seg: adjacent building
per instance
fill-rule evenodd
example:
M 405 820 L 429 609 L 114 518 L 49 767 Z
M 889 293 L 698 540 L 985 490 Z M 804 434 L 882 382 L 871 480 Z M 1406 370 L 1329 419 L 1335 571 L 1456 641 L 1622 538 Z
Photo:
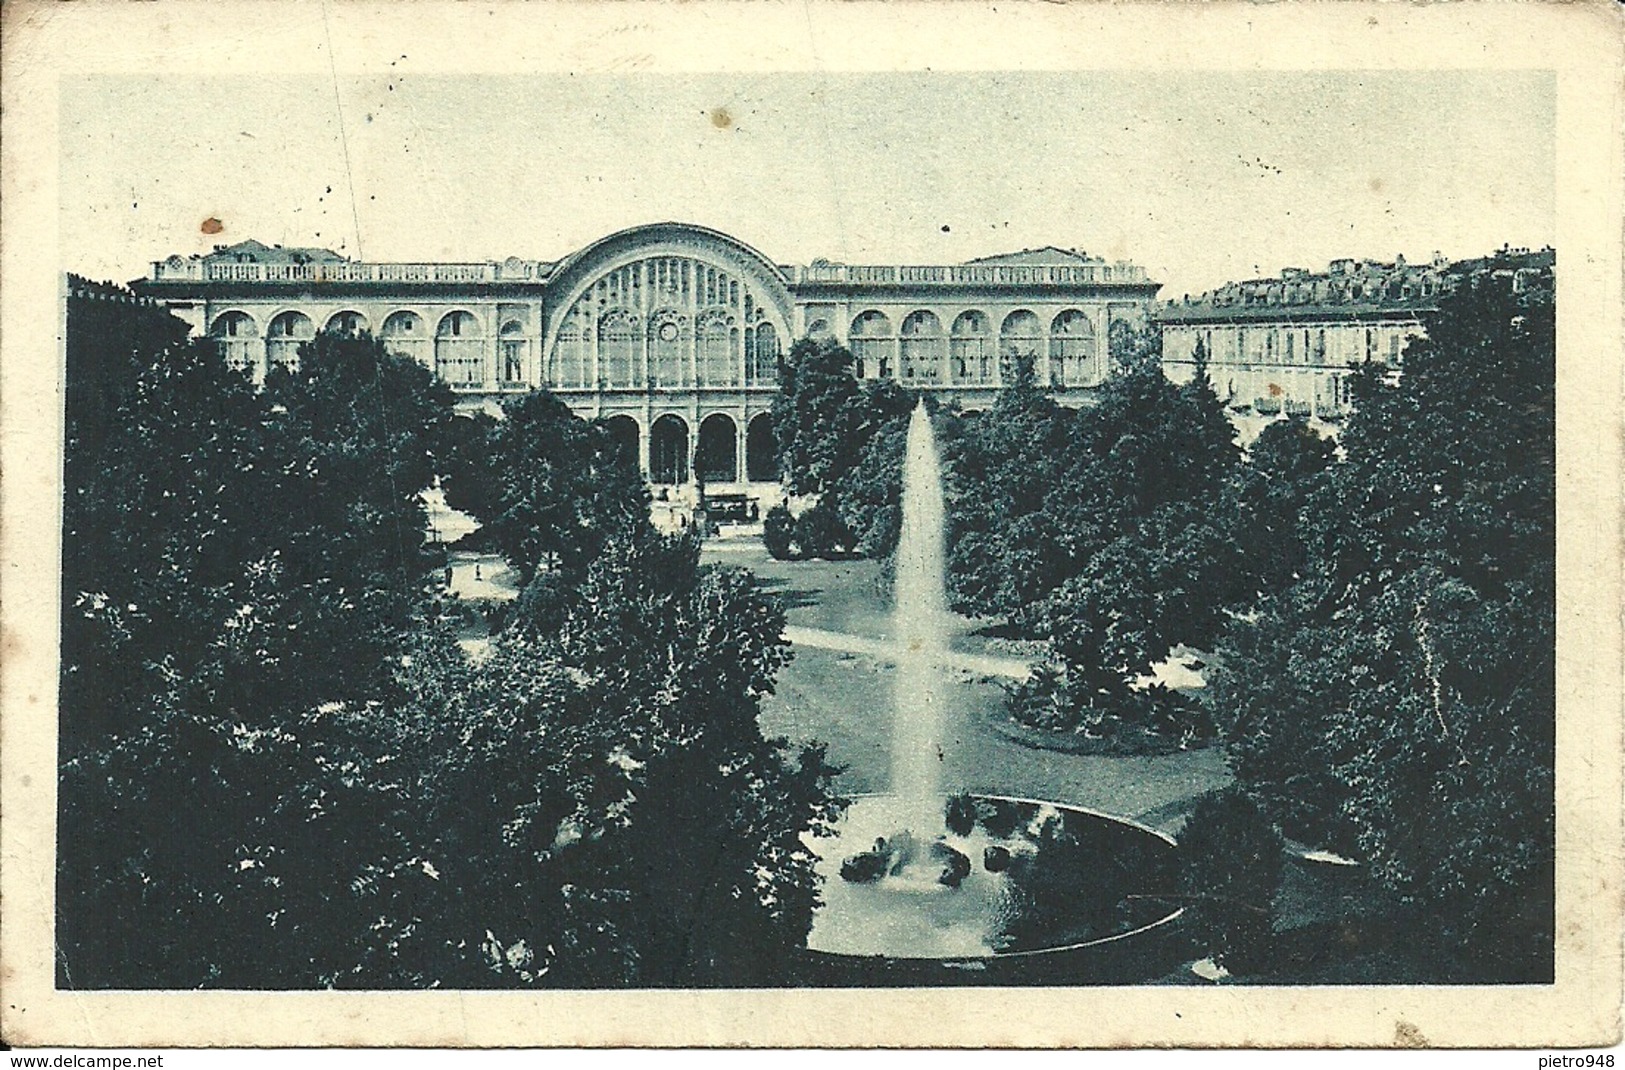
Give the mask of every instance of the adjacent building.
M 1175 381 L 1189 381 L 1202 357 L 1215 389 L 1239 421 L 1289 414 L 1335 422 L 1348 411 L 1350 375 L 1362 364 L 1375 361 L 1399 369 L 1405 344 L 1424 331 L 1425 316 L 1437 310 L 1439 299 L 1465 278 L 1486 273 L 1510 277 L 1516 290 L 1550 279 L 1555 260 L 1554 251 L 1505 248 L 1488 257 L 1452 262 L 1438 255 L 1424 264 L 1344 259 L 1332 261 L 1323 274 L 1287 267 L 1279 277 L 1238 281 L 1201 295 L 1167 303 L 1158 309 L 1164 372 Z
M 285 248 L 247 240 L 203 255 L 155 261 L 150 277 L 131 284 L 218 343 L 227 360 L 257 379 L 271 366 L 296 364 L 300 345 L 324 330 L 373 333 L 391 350 L 431 366 L 471 406 L 495 406 L 505 394 L 545 386 L 584 416 L 602 418 L 636 450 L 658 495 L 702 481 L 715 493 L 775 480 L 769 409 L 777 387 L 779 362 L 794 337 L 832 337 L 851 348 L 859 377 L 890 380 L 954 397 L 969 411 L 989 406 L 1014 356 L 1025 355 L 1065 401 L 1080 402 L 1108 375 L 1108 338 L 1114 318 L 1142 322 L 1158 288 L 1140 267 L 1054 246 L 951 265 L 781 264 L 722 232 L 686 223 L 661 223 L 618 231 L 556 261 L 517 259 L 467 263 L 381 263 L 352 261 L 325 249 Z

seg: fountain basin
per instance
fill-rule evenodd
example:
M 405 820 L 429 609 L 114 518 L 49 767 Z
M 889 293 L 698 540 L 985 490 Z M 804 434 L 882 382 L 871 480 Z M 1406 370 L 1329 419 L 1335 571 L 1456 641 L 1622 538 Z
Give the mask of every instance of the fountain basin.
M 1179 900 L 1173 899 L 1176 845 L 1170 836 L 1126 819 L 1047 801 L 988 795 L 939 796 L 938 818 L 930 828 L 919 828 L 919 806 L 884 794 L 856 798 L 833 837 L 810 841 L 819 854 L 823 904 L 815 915 L 805 954 L 806 983 L 839 985 L 1042 984 L 1118 984 L 1153 979 L 1177 967 L 1184 949 L 1178 935 Z M 869 881 L 842 880 L 842 862 L 898 834 L 906 820 L 912 836 L 923 847 L 939 841 L 971 860 L 971 871 L 953 888 L 937 881 L 931 871 L 916 866 Z

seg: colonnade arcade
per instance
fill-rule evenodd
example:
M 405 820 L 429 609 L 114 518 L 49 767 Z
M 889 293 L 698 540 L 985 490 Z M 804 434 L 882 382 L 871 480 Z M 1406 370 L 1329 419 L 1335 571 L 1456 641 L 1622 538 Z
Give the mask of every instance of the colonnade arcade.
M 715 411 L 701 417 L 696 431 L 685 416 L 669 412 L 656 416 L 646 431 L 639 419 L 622 412 L 604 418 L 604 426 L 623 449 L 640 460 L 651 483 L 659 485 L 685 485 L 693 478 L 704 484 L 769 483 L 777 480 L 775 445 L 769 413 L 759 411 L 741 426 L 732 413 Z
M 1047 322 L 1030 309 L 1015 309 L 1001 316 L 995 333 L 994 318 L 980 308 L 959 310 L 945 330 L 944 317 L 929 308 L 908 311 L 897 326 L 886 312 L 871 308 L 855 314 L 846 331 L 858 378 L 891 379 L 914 385 L 996 386 L 1008 378 L 1018 356 L 1031 359 L 1036 377 L 1057 387 L 1093 386 L 1104 378 L 1106 366 L 1104 332 L 1085 309 L 1071 308 L 1046 313 Z M 831 322 L 820 317 L 808 323 L 808 333 L 816 337 L 834 334 Z

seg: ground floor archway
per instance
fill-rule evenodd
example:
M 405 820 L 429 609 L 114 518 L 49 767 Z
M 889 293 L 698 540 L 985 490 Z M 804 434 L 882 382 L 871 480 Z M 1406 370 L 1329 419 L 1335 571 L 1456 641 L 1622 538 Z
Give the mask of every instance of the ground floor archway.
M 730 483 L 739 480 L 737 426 L 732 418 L 722 413 L 714 413 L 701 421 L 696 462 L 697 475 L 701 481 L 709 483 Z
M 747 480 L 754 482 L 774 482 L 778 479 L 776 446 L 771 417 L 767 412 L 752 417 L 747 426 L 746 441 L 746 460 Z
M 641 430 L 638 423 L 633 417 L 623 414 L 609 417 L 603 421 L 603 426 L 619 452 L 635 466 L 640 463 L 639 453 Z
M 667 413 L 655 420 L 650 433 L 650 481 L 656 484 L 683 484 L 689 481 L 689 433 L 687 424 L 681 417 Z

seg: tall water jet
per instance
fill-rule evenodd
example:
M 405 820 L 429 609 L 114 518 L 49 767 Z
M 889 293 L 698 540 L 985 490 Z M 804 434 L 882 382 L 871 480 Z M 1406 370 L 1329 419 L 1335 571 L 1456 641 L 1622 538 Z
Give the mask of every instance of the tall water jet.
M 1178 913 L 1152 894 L 1169 884 L 1165 870 L 1174 842 L 1160 833 L 1108 817 L 1038 800 L 944 792 L 944 743 L 957 685 L 948 672 L 948 642 L 956 627 L 945 594 L 945 508 L 939 458 L 929 416 L 921 403 L 910 418 L 902 477 L 902 524 L 895 562 L 893 635 L 897 642 L 893 705 L 891 794 L 853 799 L 832 841 L 818 846 L 822 904 L 815 914 L 806 944 L 828 983 L 896 984 L 901 977 L 946 984 L 989 979 L 981 970 L 1002 959 L 1015 965 L 999 978 L 1051 976 L 1071 984 L 1088 977 L 1115 980 L 1164 974 L 1170 966 L 1114 956 L 1121 937 L 1157 928 Z M 1086 974 L 1070 955 L 1099 953 L 1105 962 Z M 1044 967 L 1033 956 L 1053 953 L 1063 964 Z
M 940 464 L 931 421 L 922 400 L 915 408 L 909 424 L 902 478 L 902 522 L 895 562 L 894 631 L 899 647 L 893 706 L 892 790 L 907 826 L 925 836 L 940 826 L 942 748 L 947 696 L 943 674 L 950 627 L 945 588 L 945 512 Z

